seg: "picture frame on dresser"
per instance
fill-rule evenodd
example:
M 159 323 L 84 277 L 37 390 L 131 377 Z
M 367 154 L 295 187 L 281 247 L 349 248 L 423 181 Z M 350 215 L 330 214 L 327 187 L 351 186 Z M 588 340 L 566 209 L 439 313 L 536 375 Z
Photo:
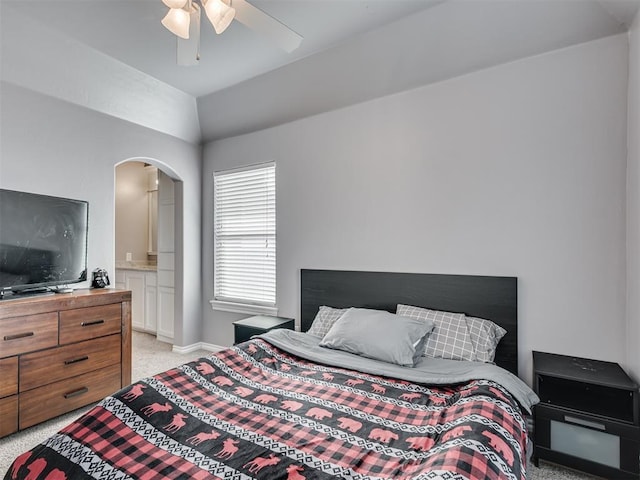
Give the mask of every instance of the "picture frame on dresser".
M 97 401 L 131 383 L 131 292 L 126 290 L 104 289 L 78 289 L 71 293 L 20 298 L 0 301 L 0 376 L 3 380 L 0 389 L 0 438 Z

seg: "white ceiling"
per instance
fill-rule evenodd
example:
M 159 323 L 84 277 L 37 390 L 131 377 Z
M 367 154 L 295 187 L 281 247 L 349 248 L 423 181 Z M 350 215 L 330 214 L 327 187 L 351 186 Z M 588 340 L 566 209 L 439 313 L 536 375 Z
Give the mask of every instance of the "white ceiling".
M 221 35 L 216 35 L 203 14 L 200 66 L 186 67 L 176 65 L 176 39 L 159 23 L 167 10 L 161 0 L 0 0 L 2 23 L 2 79 L 144 125 L 196 143 L 252 131 L 381 96 L 438 81 L 475 70 L 618 33 L 624 32 L 638 11 L 640 0 L 249 0 L 254 5 L 278 19 L 304 37 L 301 47 L 289 55 L 236 21 Z M 186 127 L 175 127 L 176 118 L 196 117 L 181 121 Z M 119 98 L 117 90 L 129 90 Z

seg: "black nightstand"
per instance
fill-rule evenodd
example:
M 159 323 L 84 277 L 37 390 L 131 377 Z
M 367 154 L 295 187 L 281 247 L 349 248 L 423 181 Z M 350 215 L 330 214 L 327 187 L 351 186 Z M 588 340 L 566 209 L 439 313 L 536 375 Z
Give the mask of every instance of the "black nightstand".
M 534 423 L 534 464 L 538 466 L 538 460 L 543 459 L 607 478 L 626 479 L 640 479 L 640 426 L 638 385 L 632 381 L 619 365 L 614 363 L 533 351 L 534 367 L 534 388 L 542 401 L 535 408 Z
M 294 330 L 295 324 L 294 319 L 290 318 L 270 316 L 266 316 L 258 315 L 234 322 L 234 344 L 242 343 L 248 340 L 254 335 L 261 334 L 273 329 L 282 328 Z

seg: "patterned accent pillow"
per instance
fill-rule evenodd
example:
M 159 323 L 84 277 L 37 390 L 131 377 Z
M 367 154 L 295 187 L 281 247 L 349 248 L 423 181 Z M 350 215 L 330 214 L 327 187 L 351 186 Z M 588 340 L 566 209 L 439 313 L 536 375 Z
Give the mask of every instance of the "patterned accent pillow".
M 348 309 L 338 309 L 326 306 L 320 306 L 318 312 L 315 317 L 310 328 L 306 333 L 322 338 L 324 337 L 335 323 Z
M 487 319 L 466 316 L 466 321 L 470 336 L 475 350 L 476 356 L 475 360 L 487 363 L 493 363 L 495 356 L 495 351 L 500 340 L 507 332 L 505 329 Z
M 425 348 L 425 356 L 428 357 L 458 360 L 467 360 L 471 361 L 475 360 L 475 351 L 470 336 L 464 314 L 458 314 L 427 309 L 419 307 L 398 304 L 396 314 L 421 320 L 429 320 L 434 322 L 435 326 L 433 330 L 428 336 Z

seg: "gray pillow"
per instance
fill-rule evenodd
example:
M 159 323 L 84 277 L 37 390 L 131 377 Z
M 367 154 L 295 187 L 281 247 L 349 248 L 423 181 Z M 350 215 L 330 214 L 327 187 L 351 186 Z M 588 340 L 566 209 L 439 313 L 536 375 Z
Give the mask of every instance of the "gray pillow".
M 475 360 L 481 362 L 490 363 L 494 361 L 496 348 L 500 340 L 507 332 L 505 329 L 494 323 L 489 320 L 473 317 L 466 316 L 466 321 L 471 340 L 475 350 L 476 356 Z
M 321 341 L 320 346 L 336 349 L 378 360 L 409 367 L 413 367 L 422 352 L 419 348 L 425 337 L 433 328 L 433 322 L 426 320 L 417 320 L 393 314 L 386 311 L 356 308 L 351 308 L 346 311 L 335 323 Z
M 335 323 L 348 309 L 338 309 L 326 306 L 320 306 L 318 312 L 315 317 L 310 328 L 307 333 L 321 338 L 324 337 Z
M 424 308 L 399 304 L 397 307 L 397 314 L 419 320 L 428 320 L 434 322 L 435 326 L 432 333 L 427 338 L 424 355 L 428 357 L 458 360 L 464 360 L 475 361 L 475 351 L 469 333 L 464 314 L 459 314 L 426 309 Z

